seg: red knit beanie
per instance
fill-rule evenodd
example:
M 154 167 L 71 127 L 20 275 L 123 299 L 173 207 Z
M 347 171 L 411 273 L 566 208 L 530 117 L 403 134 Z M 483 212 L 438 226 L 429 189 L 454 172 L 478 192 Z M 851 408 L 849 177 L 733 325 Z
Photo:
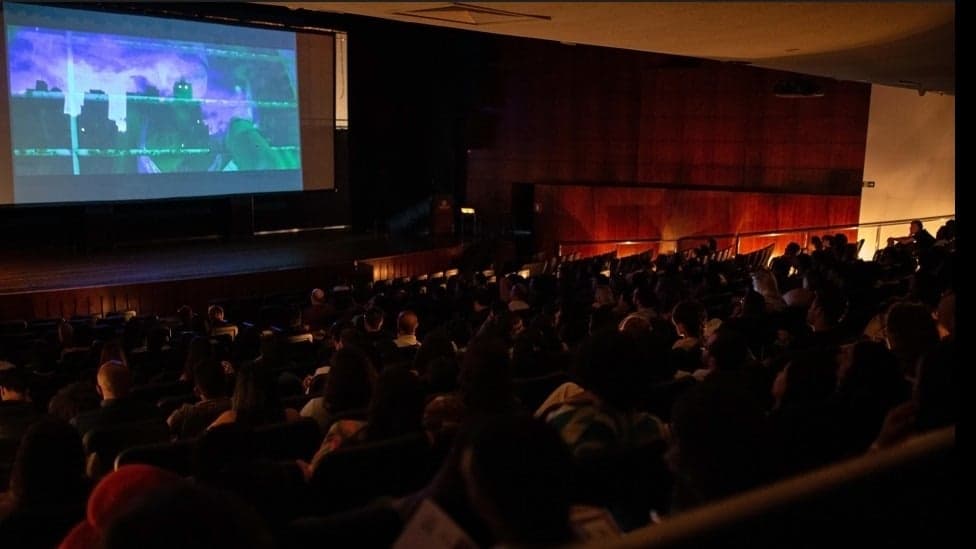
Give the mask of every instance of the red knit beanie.
M 120 513 L 128 508 L 136 499 L 165 486 L 171 486 L 177 483 L 184 482 L 182 478 L 172 473 L 153 466 L 136 464 L 124 466 L 106 476 L 98 483 L 88 499 L 87 512 L 87 520 L 81 522 L 74 527 L 62 542 L 58 549 L 95 549 L 105 528 Z

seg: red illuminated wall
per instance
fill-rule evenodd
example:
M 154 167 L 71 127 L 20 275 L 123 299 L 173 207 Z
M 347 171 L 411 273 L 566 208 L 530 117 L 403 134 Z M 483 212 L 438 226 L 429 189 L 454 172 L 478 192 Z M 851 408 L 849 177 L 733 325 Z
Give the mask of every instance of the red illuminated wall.
M 537 244 L 544 247 L 560 240 L 667 237 L 853 223 L 857 223 L 870 93 L 869 85 L 818 79 L 825 94 L 822 98 L 788 99 L 773 96 L 773 84 L 790 74 L 738 65 L 626 51 L 510 39 L 500 44 L 495 69 L 498 76 L 484 144 L 468 152 L 467 199 L 487 215 L 509 211 L 512 183 L 535 183 Z

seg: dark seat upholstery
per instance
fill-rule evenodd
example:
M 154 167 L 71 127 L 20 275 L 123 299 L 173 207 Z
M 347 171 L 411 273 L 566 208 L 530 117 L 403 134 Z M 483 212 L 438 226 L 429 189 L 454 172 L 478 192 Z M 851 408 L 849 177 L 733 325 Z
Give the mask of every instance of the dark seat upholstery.
M 514 388 L 516 395 L 527 410 L 533 411 L 537 409 L 554 390 L 564 383 L 570 381 L 569 376 L 562 372 L 556 372 L 542 376 L 530 378 L 514 379 Z
M 116 457 L 124 450 L 131 447 L 153 443 L 164 442 L 169 439 L 169 429 L 165 422 L 160 419 L 120 424 L 104 428 L 96 428 L 89 431 L 83 436 L 83 444 L 86 455 L 96 454 L 97 458 L 96 465 L 92 476 L 96 478 L 105 474 L 113 468 Z
M 418 433 L 387 440 L 359 445 L 335 451 L 325 456 L 319 464 L 311 481 L 312 487 L 320 501 L 322 511 L 333 512 L 363 505 L 380 496 L 401 496 L 423 487 L 434 474 L 434 466 L 431 449 L 424 434 Z
M 129 447 L 118 454 L 114 464 L 115 470 L 124 465 L 137 464 L 147 464 L 171 471 L 182 476 L 190 476 L 192 472 L 192 452 L 194 441 L 190 440 L 185 441 L 158 443 Z
M 673 481 L 672 476 L 664 461 L 665 443 L 661 441 L 647 446 L 610 452 L 583 460 L 577 464 L 576 486 L 577 500 L 609 508 L 625 531 L 648 523 L 650 511 L 654 510 L 663 514 L 668 509 Z
M 319 447 L 322 441 L 322 436 L 316 421 L 311 418 L 303 418 L 295 422 L 270 425 L 256 428 L 253 432 L 255 449 L 259 456 L 271 459 L 311 459 Z

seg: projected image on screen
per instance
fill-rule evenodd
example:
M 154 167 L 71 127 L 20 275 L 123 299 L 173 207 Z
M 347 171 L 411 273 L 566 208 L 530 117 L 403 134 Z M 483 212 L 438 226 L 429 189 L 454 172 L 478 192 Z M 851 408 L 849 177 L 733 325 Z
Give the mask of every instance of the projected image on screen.
M 294 51 L 188 42 L 15 26 L 7 27 L 14 169 L 17 175 L 145 174 L 256 170 L 290 170 L 299 168 L 299 135 Z
M 310 80 L 298 72 L 298 40 L 293 32 L 181 20 L 4 2 L 3 8 L 9 96 L 11 192 L 0 202 L 31 203 L 105 201 L 291 191 L 331 187 L 331 178 L 303 181 L 301 134 L 306 131 L 299 105 L 299 86 L 310 86 L 309 105 L 331 104 L 331 80 Z M 316 170 L 331 175 L 331 157 L 316 151 Z M 331 55 L 331 38 L 322 41 L 322 56 Z M 332 119 L 331 111 L 317 118 Z

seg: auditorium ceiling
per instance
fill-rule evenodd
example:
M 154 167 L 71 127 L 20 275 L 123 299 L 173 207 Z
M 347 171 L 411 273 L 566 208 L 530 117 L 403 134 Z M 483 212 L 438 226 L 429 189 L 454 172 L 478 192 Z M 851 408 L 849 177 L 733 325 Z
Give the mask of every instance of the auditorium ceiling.
M 267 2 L 297 9 L 310 9 L 531 38 L 748 63 L 756 66 L 835 78 L 955 94 L 955 7 L 953 2 L 477 2 L 468 3 L 426 2 Z

